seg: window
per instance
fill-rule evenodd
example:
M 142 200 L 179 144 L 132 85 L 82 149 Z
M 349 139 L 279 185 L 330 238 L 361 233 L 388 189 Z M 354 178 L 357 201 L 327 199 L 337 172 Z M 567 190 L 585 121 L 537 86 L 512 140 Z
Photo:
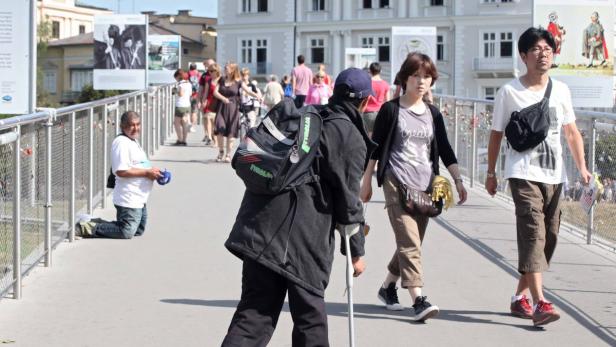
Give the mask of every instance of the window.
M 437 50 L 437 61 L 444 61 L 445 59 L 445 51 L 444 36 L 442 35 L 437 35 L 437 42 L 436 46 Z
M 312 11 L 324 11 L 325 9 L 325 0 L 312 0 Z
M 493 58 L 495 55 L 496 37 L 496 33 L 483 33 L 483 57 L 486 58 Z
M 79 34 L 82 35 L 80 34 L 85 34 L 86 29 L 85 26 L 86 25 L 79 25 Z
M 363 37 L 361 40 L 361 44 L 362 48 L 376 48 L 377 58 L 379 62 L 390 62 L 390 38 L 386 36 L 381 37 Z M 377 43 L 375 46 L 375 42 Z
M 487 100 L 494 100 L 497 92 L 498 92 L 499 88 L 500 87 L 485 87 L 483 88 L 484 92 L 484 98 Z
M 60 38 L 60 22 L 58 21 L 52 21 L 52 29 L 51 38 L 57 39 Z
M 189 49 L 188 48 L 184 48 L 183 50 L 183 54 L 186 55 L 190 54 L 189 53 Z
M 267 0 L 258 0 L 258 6 L 257 11 L 260 12 L 267 12 L 268 10 L 268 4 Z
M 363 0 L 362 3 L 362 8 L 364 9 L 368 9 L 377 8 L 378 5 L 378 8 L 389 8 L 390 6 L 390 1 L 388 0 L 377 0 L 379 1 L 374 0 Z M 373 1 L 377 2 L 373 4 Z
M 444 6 L 444 0 L 430 0 L 430 6 Z
M 390 60 L 390 41 L 389 37 L 378 37 L 378 42 L 377 51 L 378 57 L 377 57 L 379 62 L 389 62 Z
M 43 86 L 45 90 L 51 94 L 56 94 L 57 90 L 56 88 L 57 86 L 57 73 L 54 71 L 45 71 L 43 77 Z
M 311 39 L 310 42 L 311 61 L 313 64 L 320 63 L 324 63 L 325 61 L 325 56 L 324 39 Z
M 242 0 L 242 13 L 268 12 L 268 0 Z
M 500 40 L 500 56 L 503 57 L 512 57 L 513 53 L 513 36 L 512 32 L 503 32 L 499 35 L 501 35 Z
M 242 64 L 251 64 L 253 60 L 252 59 L 252 40 L 241 40 L 241 58 L 240 60 Z
M 84 86 L 88 85 L 92 85 L 92 80 L 93 80 L 92 76 L 93 72 L 92 70 L 71 70 L 71 90 L 76 92 L 82 90 Z
M 513 56 L 513 32 L 487 32 L 482 34 L 483 44 L 483 51 L 482 56 L 485 58 L 508 58 Z

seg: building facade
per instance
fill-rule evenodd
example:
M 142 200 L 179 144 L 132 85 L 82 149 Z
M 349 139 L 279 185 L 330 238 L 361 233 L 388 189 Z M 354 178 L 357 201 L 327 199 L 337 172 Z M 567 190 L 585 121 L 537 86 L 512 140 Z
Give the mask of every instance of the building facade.
M 471 97 L 492 98 L 503 83 L 523 72 L 524 66 L 517 54 L 516 38 L 532 24 L 532 0 L 285 0 L 218 0 L 218 39 L 217 61 L 224 62 L 231 60 L 251 69 L 254 75 L 263 77 L 272 73 L 280 76 L 290 73 L 298 54 L 304 54 L 308 66 L 315 70 L 320 63 L 325 64 L 328 72 L 335 75 L 344 68 L 344 49 L 352 47 L 374 47 L 377 51 L 377 59 L 383 67 L 383 77 L 388 81 L 397 68 L 390 65 L 391 26 L 435 26 L 437 30 L 437 57 L 431 57 L 436 61 L 440 77 L 436 84 L 436 92 Z
M 74 0 L 37 0 L 37 19 L 38 23 L 48 20 L 51 31 L 51 41 L 75 36 L 93 31 L 94 16 L 100 14 L 112 14 L 111 10 L 78 3 Z

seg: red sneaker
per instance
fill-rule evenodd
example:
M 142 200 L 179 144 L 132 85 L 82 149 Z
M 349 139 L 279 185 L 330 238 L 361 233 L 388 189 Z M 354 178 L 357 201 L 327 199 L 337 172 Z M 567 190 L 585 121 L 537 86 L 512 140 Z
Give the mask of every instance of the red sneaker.
M 512 302 L 510 307 L 511 313 L 513 316 L 521 318 L 530 319 L 533 317 L 533 313 L 532 308 L 528 299 L 524 294 L 521 298 Z
M 540 300 L 537 305 L 533 314 L 532 313 L 532 318 L 534 326 L 541 326 L 555 321 L 560 318 L 560 314 L 553 307 L 552 303 Z

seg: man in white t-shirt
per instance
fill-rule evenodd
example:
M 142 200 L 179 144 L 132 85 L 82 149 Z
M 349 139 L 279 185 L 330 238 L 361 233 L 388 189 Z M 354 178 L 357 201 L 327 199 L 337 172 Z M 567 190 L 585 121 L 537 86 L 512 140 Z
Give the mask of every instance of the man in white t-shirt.
M 521 274 L 515 294 L 512 298 L 510 307 L 512 315 L 523 318 L 532 319 L 535 326 L 541 326 L 559 319 L 560 315 L 544 297 L 542 287 L 542 272 L 546 271 L 556 246 L 560 219 L 560 197 L 566 177 L 562 154 L 563 150 L 560 140 L 562 129 L 584 184 L 588 184 L 591 176 L 586 167 L 584 156 L 583 140 L 575 124 L 575 117 L 569 89 L 564 83 L 552 79 L 552 89 L 549 101 L 549 114 L 550 126 L 548 134 L 544 141 L 535 147 L 522 152 L 517 152 L 507 143 L 504 178 L 508 180 L 515 206 L 519 263 L 518 270 Z M 541 28 L 529 28 L 520 37 L 518 43 L 518 51 L 527 68 L 527 73 L 503 86 L 496 95 L 492 128 L 488 150 L 488 170 L 485 185 L 489 194 L 496 194 L 498 184 L 495 169 L 504 130 L 510 119 L 511 113 L 537 103 L 543 98 L 550 79 L 548 74 L 553 62 L 553 55 L 556 48 L 555 41 L 549 32 Z M 530 304 L 527 295 L 530 291 L 534 308 Z
M 140 133 L 141 121 L 138 113 L 131 111 L 127 111 L 120 118 L 122 134 L 116 137 L 112 143 L 111 150 L 111 163 L 116 182 L 113 193 L 113 202 L 116 208 L 117 217 L 115 222 L 98 223 L 94 222 L 78 223 L 78 230 L 82 236 L 94 236 L 121 239 L 130 239 L 134 236 L 141 236 L 145 230 L 147 216 L 146 203 L 154 181 L 161 176 L 160 168 L 152 167 L 147 155 L 136 140 Z

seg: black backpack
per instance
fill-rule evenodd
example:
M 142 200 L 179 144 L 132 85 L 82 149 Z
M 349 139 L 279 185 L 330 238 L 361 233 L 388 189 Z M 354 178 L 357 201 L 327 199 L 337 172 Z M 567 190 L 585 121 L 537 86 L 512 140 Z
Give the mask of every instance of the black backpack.
M 522 152 L 535 147 L 545 140 L 548 134 L 550 128 L 549 109 L 549 102 L 552 86 L 552 82 L 550 78 L 544 96 L 540 102 L 529 106 L 519 111 L 512 112 L 510 120 L 505 129 L 505 134 L 511 147 L 517 151 Z
M 110 168 L 110 172 L 107 178 L 106 188 L 111 189 L 115 189 L 116 177 L 111 167 Z M 117 137 L 121 136 L 125 136 L 130 139 L 129 137 L 124 134 L 125 133 L 120 133 Z M 134 141 L 136 140 L 132 140 L 132 139 L 130 140 Z
M 247 190 L 256 194 L 275 195 L 285 191 L 293 190 L 300 185 L 318 181 L 318 176 L 314 169 L 312 164 L 318 153 L 319 149 L 321 130 L 323 121 L 317 108 L 310 105 L 297 109 L 292 99 L 286 98 L 271 109 L 257 127 L 249 129 L 234 155 L 232 165 L 238 175 L 244 182 Z

